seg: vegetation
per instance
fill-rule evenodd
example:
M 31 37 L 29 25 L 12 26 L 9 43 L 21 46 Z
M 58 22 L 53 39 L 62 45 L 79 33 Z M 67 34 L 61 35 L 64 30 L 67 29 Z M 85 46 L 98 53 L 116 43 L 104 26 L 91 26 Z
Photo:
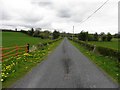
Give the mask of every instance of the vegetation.
M 78 35 L 74 35 L 79 37 L 77 38 L 82 41 L 99 41 L 99 38 L 101 38 L 101 41 L 111 41 L 113 36 L 109 33 L 107 35 L 103 32 L 99 35 L 98 36 L 97 32 L 94 34 L 90 34 L 87 32 L 81 31 Z
M 51 34 L 52 33 L 47 30 L 43 31 L 45 32 L 40 32 L 40 37 L 43 39 L 51 39 L 50 36 Z
M 28 31 L 28 35 L 33 36 L 34 32 L 34 29 L 32 27 L 31 30 Z
M 80 41 L 76 39 L 73 39 L 73 40 L 83 46 L 89 50 L 92 50 L 93 52 L 93 50 L 102 55 L 112 57 L 119 59 L 120 59 L 120 51 L 106 47 L 96 46 L 91 44 L 84 41 Z
M 78 43 L 71 41 L 71 43 L 77 47 L 81 52 L 91 60 L 101 68 L 110 76 L 114 79 L 112 80 L 114 80 L 119 83 L 120 83 L 120 80 L 117 78 L 120 78 L 119 68 L 120 64 L 119 62 L 118 64 L 118 61 L 114 58 L 110 57 L 112 58 L 106 56 L 106 57 L 101 55 L 97 53 L 95 53 L 92 51 L 90 51 L 83 46 L 82 46 Z
M 113 49 L 118 50 L 118 44 L 119 42 L 117 38 L 114 38 L 110 41 L 112 42 L 103 41 L 105 42 L 101 41 L 89 41 L 88 43 L 98 46 L 106 47 L 109 48 Z
M 49 41 L 51 41 L 47 39 L 45 40 L 38 38 L 36 38 L 32 37 L 20 32 L 2 32 L 2 46 L 5 47 L 9 47 L 17 45 L 20 46 L 24 45 L 28 43 L 31 45 L 33 45 L 41 42 L 41 43 Z
M 115 34 L 112 36 L 115 38 L 120 38 L 120 32 L 119 32 Z
M 0 30 L 0 48 L 2 45 L 2 32 Z
M 53 39 L 55 39 L 59 38 L 60 34 L 59 32 L 55 30 L 53 33 Z
M 40 32 L 41 31 L 38 30 L 34 31 L 34 32 L 32 36 L 35 37 L 39 37 Z
M 98 36 L 97 31 L 94 35 L 94 41 L 98 41 L 99 39 L 99 34 Z
M 78 39 L 84 41 L 88 40 L 88 32 L 86 32 L 80 31 L 82 32 L 78 34 Z
M 112 37 L 112 36 L 109 32 L 107 35 L 107 41 L 111 41 Z
M 3 88 L 6 88 L 13 84 L 13 83 L 22 77 L 35 66 L 42 61 L 43 61 L 50 51 L 54 49 L 60 42 L 62 40 L 57 39 L 59 40 L 55 40 L 54 42 L 50 42 L 50 44 L 46 44 L 46 45 L 40 48 L 38 48 L 40 49 L 34 52 L 26 53 L 22 54 L 24 55 L 20 55 L 17 57 L 11 57 L 8 61 L 4 61 L 2 64 L 2 76 L 1 80 L 2 82 Z

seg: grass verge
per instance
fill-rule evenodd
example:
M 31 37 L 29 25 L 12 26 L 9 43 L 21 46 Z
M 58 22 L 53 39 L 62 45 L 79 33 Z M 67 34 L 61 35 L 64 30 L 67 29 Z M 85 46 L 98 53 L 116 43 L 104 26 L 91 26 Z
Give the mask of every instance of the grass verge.
M 24 54 L 17 57 L 18 58 L 14 57 L 11 57 L 11 60 L 7 61 L 2 63 L 2 80 L 1 78 L 2 84 L 2 88 L 7 88 L 9 87 L 19 79 L 23 77 L 25 74 L 31 70 L 33 70 L 31 69 L 46 58 L 44 57 L 47 57 L 50 52 L 54 50 L 53 49 L 57 46 L 58 46 L 61 41 L 60 39 L 59 41 L 57 41 L 49 45 L 45 46 L 41 49 L 34 52 L 28 53 L 30 54 L 26 53 Z
M 94 53 L 91 51 L 89 51 L 84 47 L 75 42 L 71 41 L 70 42 L 75 46 L 86 56 L 94 63 L 98 66 L 104 71 L 105 71 L 105 73 L 109 75 L 114 81 L 120 84 L 120 80 L 117 78 L 120 78 L 120 73 L 119 69 L 120 63 L 118 63 L 118 61 L 114 58 L 107 57 L 100 55 L 96 53 Z

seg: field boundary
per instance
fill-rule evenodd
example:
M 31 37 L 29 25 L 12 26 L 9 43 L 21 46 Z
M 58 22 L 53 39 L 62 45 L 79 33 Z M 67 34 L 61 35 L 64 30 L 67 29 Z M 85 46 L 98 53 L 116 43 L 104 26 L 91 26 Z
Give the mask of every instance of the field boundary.
M 119 50 L 115 50 L 110 48 L 99 46 L 94 45 L 86 42 L 74 39 L 69 38 L 67 39 L 72 40 L 77 43 L 78 43 L 83 46 L 87 48 L 89 51 L 94 51 L 92 52 L 98 53 L 104 56 L 107 56 L 115 58 L 118 60 L 120 60 L 120 51 Z
M 10 58 L 11 56 L 17 56 L 23 53 L 27 52 L 26 53 L 29 53 L 29 44 L 27 44 L 23 46 L 18 46 L 17 45 L 13 47 L 7 47 L 7 48 L 0 48 L 1 51 L 2 51 L 2 56 L 0 60 L 2 60 L 3 63 L 5 59 Z M 20 51 L 21 49 L 22 51 Z M 7 51 L 6 53 L 5 51 Z M 4 52 L 5 52 L 5 53 Z

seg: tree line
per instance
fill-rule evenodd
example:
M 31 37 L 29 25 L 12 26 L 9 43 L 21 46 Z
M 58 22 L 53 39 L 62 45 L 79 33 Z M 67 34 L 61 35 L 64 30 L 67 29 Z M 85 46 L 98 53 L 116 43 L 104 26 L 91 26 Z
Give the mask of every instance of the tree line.
M 103 32 L 100 34 L 97 33 L 97 32 L 94 34 L 90 34 L 87 32 L 81 31 L 78 35 L 78 39 L 84 41 L 100 41 L 98 40 L 103 41 L 111 41 L 113 37 L 109 32 L 106 34 Z
M 59 38 L 60 34 L 60 32 L 56 30 L 55 29 L 53 33 L 47 30 L 43 31 L 38 30 L 34 30 L 32 27 L 31 30 L 26 31 L 22 30 L 20 31 L 22 32 L 29 35 L 29 36 L 38 37 L 44 39 L 55 39 Z

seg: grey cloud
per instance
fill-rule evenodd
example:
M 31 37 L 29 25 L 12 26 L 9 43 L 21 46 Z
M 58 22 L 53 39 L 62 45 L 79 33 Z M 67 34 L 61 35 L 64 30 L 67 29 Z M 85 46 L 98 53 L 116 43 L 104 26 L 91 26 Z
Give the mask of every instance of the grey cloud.
M 68 11 L 66 10 L 62 10 L 58 12 L 58 16 L 64 18 L 70 18 L 71 17 L 71 13 Z
M 7 3 L 6 0 L 3 0 L 5 6 L 0 5 L 0 9 L 1 9 L 2 7 L 3 12 L 1 14 L 1 10 L 0 11 L 0 21 L 1 23 L 3 19 L 4 21 L 4 26 L 6 25 L 13 27 L 11 26 L 18 27 L 16 26 L 26 27 L 30 27 L 28 28 L 35 27 L 39 27 L 43 28 L 48 27 L 53 28 L 58 25 L 60 28 L 66 27 L 72 24 L 77 24 L 84 20 L 85 19 L 99 7 L 102 3 L 98 1 L 92 2 L 87 2 L 87 0 L 63 0 L 65 1 L 59 0 L 28 0 L 28 2 L 24 2 L 24 0 L 18 0 L 21 2 L 19 6 L 19 2 L 17 6 L 16 3 Z M 97 18 L 105 17 L 105 14 L 102 16 L 103 15 L 95 13 L 97 14 L 92 17 L 96 16 Z M 23 2 L 26 7 L 24 7 L 22 9 L 22 4 Z M 98 13 L 103 13 L 101 9 Z M 14 7 L 7 7 L 11 5 Z M 104 8 L 105 8 L 104 6 L 103 11 L 105 12 Z M 7 1 L 11 2 L 9 0 Z M 63 23 L 63 27 L 62 26 Z M 107 12 L 107 9 L 106 10 Z
M 32 1 L 32 4 L 36 4 L 40 6 L 51 6 L 52 4 L 53 3 L 49 0 L 39 0 L 35 1 L 36 0 Z
M 27 23 L 29 23 L 33 24 L 38 22 L 42 20 L 43 20 L 44 17 L 43 16 L 35 15 L 34 14 L 34 13 L 29 14 L 31 15 L 27 15 L 27 14 L 22 16 L 20 19 L 21 20 Z
M 70 18 L 72 15 L 71 11 L 68 9 L 62 9 L 57 11 L 59 12 L 57 13 L 58 17 L 65 18 Z
M 33 18 L 24 18 L 23 20 L 28 23 L 35 23 L 43 19 Z
M 39 2 L 38 4 L 41 6 L 47 6 L 53 4 L 50 2 Z
M 3 10 L 1 12 L 0 10 L 1 15 L 0 13 L 1 18 L 0 19 L 3 20 L 8 20 L 12 19 L 12 15 L 11 17 L 10 13 L 7 12 Z

